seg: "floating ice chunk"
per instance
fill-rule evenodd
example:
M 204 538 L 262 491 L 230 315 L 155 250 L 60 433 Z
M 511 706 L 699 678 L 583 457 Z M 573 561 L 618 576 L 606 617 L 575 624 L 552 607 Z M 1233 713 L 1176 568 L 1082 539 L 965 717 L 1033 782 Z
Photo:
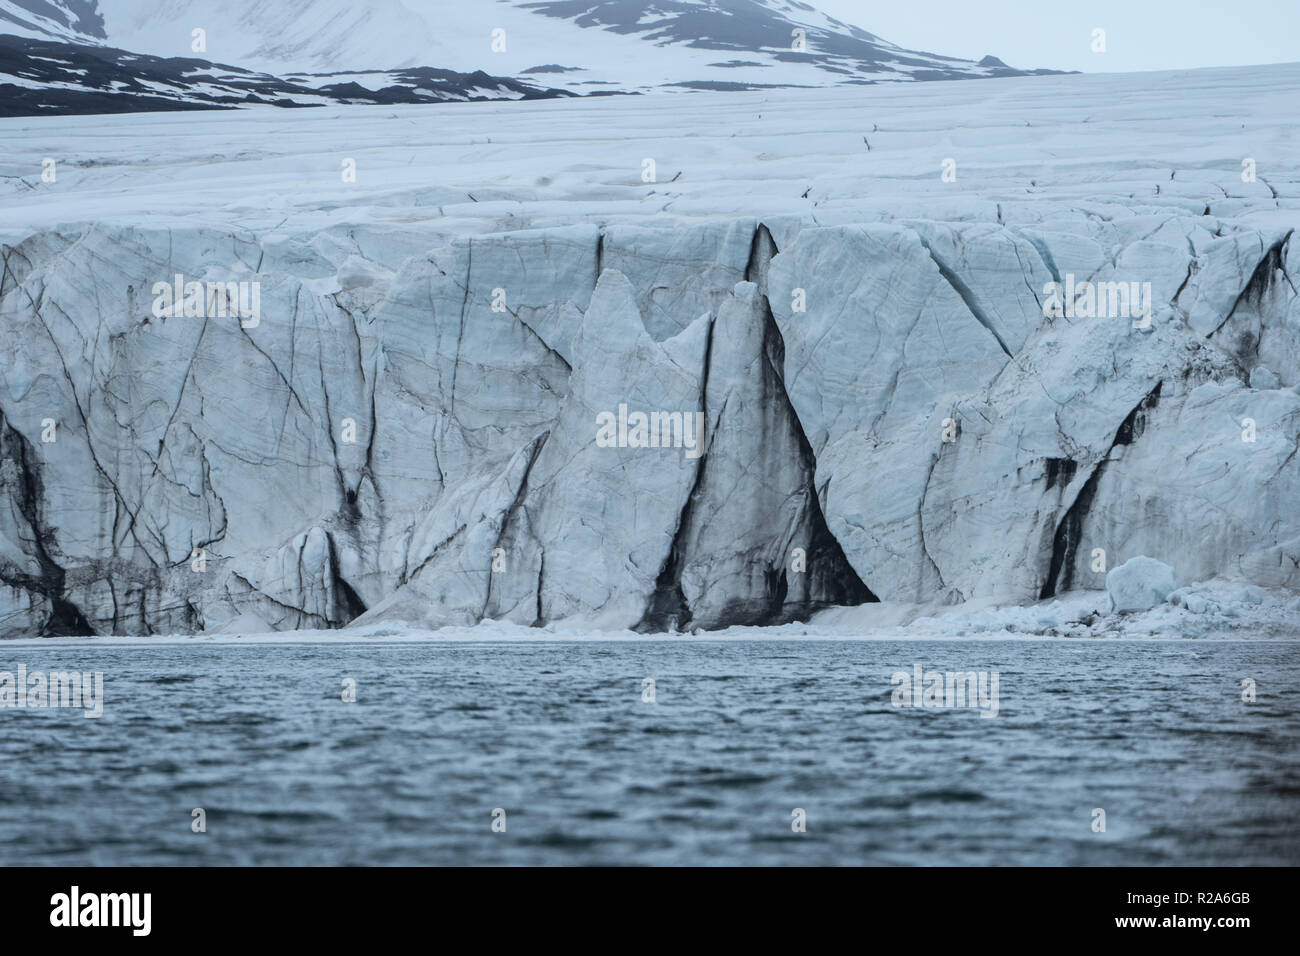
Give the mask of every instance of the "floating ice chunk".
M 1107 574 L 1106 585 L 1113 611 L 1123 613 L 1148 610 L 1163 602 L 1177 587 L 1173 569 L 1161 562 L 1145 556 L 1138 556 L 1113 569 Z
M 1274 372 L 1263 366 L 1257 366 L 1251 371 L 1249 382 L 1251 388 L 1259 390 L 1274 390 L 1281 387 L 1280 379 Z
M 1252 585 L 1243 589 L 1240 598 L 1241 602 L 1254 605 L 1260 605 L 1264 603 L 1266 595 L 1263 589 Z
M 1203 593 L 1193 587 L 1185 587 L 1177 590 L 1168 595 L 1167 601 L 1174 606 L 1181 607 L 1193 614 L 1204 614 L 1214 606 Z

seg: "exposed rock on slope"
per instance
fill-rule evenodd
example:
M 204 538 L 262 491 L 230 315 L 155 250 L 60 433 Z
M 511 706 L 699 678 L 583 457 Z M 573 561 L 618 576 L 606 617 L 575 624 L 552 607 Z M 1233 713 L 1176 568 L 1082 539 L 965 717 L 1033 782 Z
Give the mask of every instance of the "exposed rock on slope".
M 34 116 L 161 111 L 228 109 L 247 106 L 312 107 L 346 104 L 426 104 L 432 102 L 502 99 L 513 100 L 569 97 L 577 94 L 476 71 L 463 73 L 426 67 L 323 75 L 302 74 L 288 78 L 189 57 L 162 57 L 138 54 L 106 46 L 90 46 L 0 35 L 0 116 Z

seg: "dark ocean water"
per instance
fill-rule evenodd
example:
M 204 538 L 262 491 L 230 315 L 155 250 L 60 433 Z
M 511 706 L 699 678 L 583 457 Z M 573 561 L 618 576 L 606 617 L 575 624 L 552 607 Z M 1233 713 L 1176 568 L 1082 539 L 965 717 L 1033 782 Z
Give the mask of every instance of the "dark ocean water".
M 177 642 L 151 647 L 85 644 L 0 646 L 0 669 L 103 671 L 104 716 L 86 720 L 80 710 L 0 710 L 0 864 L 904 864 L 1300 864 L 1300 644 L 1279 642 L 865 641 L 646 641 L 250 645 Z M 927 669 L 999 672 L 999 714 L 990 720 L 973 709 L 895 709 L 890 676 L 919 663 Z M 191 832 L 192 809 L 206 810 L 206 833 Z M 1241 701 L 1243 677 L 1256 680 L 1256 703 Z M 356 680 L 357 703 L 342 702 L 343 678 Z M 506 810 L 506 833 L 491 831 L 493 808 Z M 790 828 L 795 807 L 806 811 L 806 834 Z M 1106 810 L 1106 832 L 1092 832 L 1094 808 Z M 645 677 L 655 680 L 656 703 L 641 700 Z

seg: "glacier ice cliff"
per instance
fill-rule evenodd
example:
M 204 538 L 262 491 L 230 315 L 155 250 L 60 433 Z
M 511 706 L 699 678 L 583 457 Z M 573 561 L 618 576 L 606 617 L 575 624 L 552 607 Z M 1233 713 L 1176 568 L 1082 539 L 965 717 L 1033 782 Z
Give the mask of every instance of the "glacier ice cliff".
M 902 194 L 886 216 L 875 193 L 852 208 L 757 196 L 748 215 L 726 202 L 663 216 L 596 215 L 605 185 L 583 195 L 586 214 L 521 216 L 483 189 L 446 218 L 481 205 L 474 229 L 443 229 L 444 211 L 399 190 L 389 221 L 328 221 L 333 198 L 287 228 L 245 225 L 235 213 L 129 216 L 107 196 L 91 218 L 45 216 L 15 202 L 0 248 L 0 636 L 332 628 L 394 619 L 431 627 L 496 620 L 660 631 L 800 621 L 824 608 L 873 602 L 1034 601 L 1105 584 L 1107 571 L 1140 554 L 1173 567 L 1179 585 L 1220 578 L 1300 590 L 1300 206 L 1293 181 L 1207 202 L 1208 184 L 1180 185 L 1166 172 L 1166 192 L 1144 198 L 1009 200 Z M 158 315 L 154 287 L 180 274 L 188 280 L 259 283 L 259 321 L 218 314 Z M 598 444 L 598 416 L 621 409 L 703 417 L 698 449 Z M 1145 285 L 1149 317 L 1107 312 L 1119 283 Z M 1045 308 L 1054 282 L 1079 294 L 1066 311 Z
M 1293 233 L 1263 232 L 1200 217 L 1136 218 L 1066 230 L 926 221 L 821 227 L 738 220 L 664 229 L 579 226 L 462 238 L 364 269 L 334 233 L 276 244 L 202 228 L 45 231 L 5 249 L 0 304 L 6 371 L 0 414 L 0 570 L 4 634 L 143 633 L 212 629 L 250 617 L 272 628 L 331 627 L 390 617 L 435 626 L 494 618 L 529 624 L 578 619 L 597 627 L 716 627 L 789 621 L 831 605 L 887 600 L 1037 599 L 1076 587 L 1104 587 L 1094 548 L 1114 563 L 1141 553 L 1175 567 L 1184 582 L 1235 574 L 1267 586 L 1300 588 L 1300 376 L 1300 299 L 1293 285 Z M 1044 317 L 1041 290 L 1065 269 L 1099 282 L 1140 273 L 1155 289 L 1149 329 L 1125 317 Z M 260 281 L 262 318 L 155 316 L 151 286 L 159 276 L 212 274 Z M 674 447 L 599 447 L 596 415 L 619 406 L 704 414 L 698 458 Z M 1272 389 L 1247 385 L 1266 367 Z

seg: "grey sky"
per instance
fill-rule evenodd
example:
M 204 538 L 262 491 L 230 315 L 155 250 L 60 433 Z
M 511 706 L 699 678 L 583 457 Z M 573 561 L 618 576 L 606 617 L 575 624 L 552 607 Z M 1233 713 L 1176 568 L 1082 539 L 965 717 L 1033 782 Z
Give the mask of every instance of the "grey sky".
M 864 0 L 807 0 L 827 14 L 870 31 L 904 47 L 975 59 L 990 53 L 1020 68 L 1044 67 L 1095 72 L 1136 71 L 1300 61 L 1300 0 L 1087 0 L 909 0 L 881 3 Z M 1092 32 L 1097 26 L 1106 30 L 1107 53 L 1091 52 Z

